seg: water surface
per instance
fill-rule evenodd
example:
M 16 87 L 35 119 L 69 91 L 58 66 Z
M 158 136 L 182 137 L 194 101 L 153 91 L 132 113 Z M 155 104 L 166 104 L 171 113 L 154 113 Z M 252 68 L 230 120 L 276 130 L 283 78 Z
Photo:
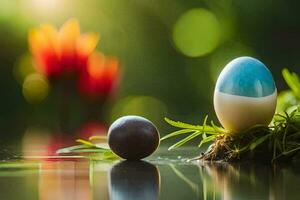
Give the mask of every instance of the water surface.
M 278 166 L 251 164 L 228 164 L 216 163 L 212 164 L 199 162 L 186 163 L 184 158 L 196 156 L 199 152 L 192 148 L 186 148 L 182 150 L 170 152 L 162 148 L 158 152 L 146 160 L 138 162 L 116 161 L 93 161 L 88 159 L 76 157 L 63 158 L 61 157 L 37 157 L 24 160 L 12 160 L 2 161 L 0 165 L 0 199 L 52 199 L 60 200 L 73 199 L 119 199 L 140 199 L 144 200 L 151 199 L 224 199 L 228 200 L 233 199 L 238 199 L 242 200 L 247 199 L 260 199 L 279 200 L 284 199 L 295 200 L 300 199 L 299 187 L 300 183 L 300 171 L 297 163 L 284 166 Z

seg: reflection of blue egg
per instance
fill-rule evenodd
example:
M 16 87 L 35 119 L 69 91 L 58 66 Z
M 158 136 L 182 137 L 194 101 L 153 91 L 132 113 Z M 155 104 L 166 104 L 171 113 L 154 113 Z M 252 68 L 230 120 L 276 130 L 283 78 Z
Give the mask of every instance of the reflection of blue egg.
M 227 129 L 233 131 L 240 131 L 257 124 L 268 124 L 271 120 L 275 112 L 277 92 L 275 83 L 270 72 L 264 64 L 258 60 L 250 57 L 241 57 L 233 60 L 226 65 L 218 78 L 215 89 L 214 100 L 214 105 L 218 118 L 223 126 Z

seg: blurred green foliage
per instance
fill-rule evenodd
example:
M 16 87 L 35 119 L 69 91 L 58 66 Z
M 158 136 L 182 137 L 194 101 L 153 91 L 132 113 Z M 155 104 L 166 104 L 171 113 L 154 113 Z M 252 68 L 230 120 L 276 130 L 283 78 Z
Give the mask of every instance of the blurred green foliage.
M 122 114 L 131 114 L 130 109 L 136 105 L 142 105 L 142 108 L 134 108 L 139 115 L 142 110 L 154 121 L 162 120 L 164 115 L 183 121 L 189 121 L 197 123 L 207 114 L 214 116 L 212 100 L 215 80 L 222 67 L 233 58 L 244 55 L 252 55 L 263 61 L 270 69 L 275 79 L 279 91 L 287 87 L 281 75 L 282 68 L 286 67 L 299 74 L 300 70 L 299 50 L 300 46 L 300 18 L 298 9 L 300 5 L 300 1 L 264 0 L 241 1 L 237 0 L 132 0 L 128 1 L 120 0 L 89 0 L 85 1 L 75 0 L 1 0 L 0 5 L 0 90 L 2 94 L 0 101 L 0 120 L 2 141 L 10 141 L 21 137 L 28 126 L 37 125 L 55 127 L 58 119 L 56 96 L 50 92 L 46 100 L 39 104 L 29 105 L 22 94 L 22 89 L 14 73 L 14 69 L 21 57 L 28 52 L 27 35 L 29 29 L 45 22 L 51 23 L 59 26 L 69 18 L 74 17 L 78 19 L 83 30 L 90 30 L 101 33 L 101 41 L 97 48 L 107 54 L 115 55 L 120 59 L 123 73 L 119 95 L 105 110 L 105 118 L 108 123 L 112 121 L 112 116 L 117 116 L 116 111 L 120 110 Z M 172 35 L 177 20 L 187 12 L 196 8 L 204 9 L 215 17 L 220 27 L 220 37 L 217 44 L 206 55 L 195 57 L 190 57 L 183 54 L 174 43 Z M 78 99 L 71 103 L 71 115 L 74 128 L 79 123 L 83 108 Z M 167 128 L 159 123 L 162 135 Z M 164 110 L 155 114 L 156 105 Z M 132 101 L 122 107 L 120 101 Z M 197 35 L 190 33 L 189 37 L 194 37 L 198 40 Z M 202 30 L 204 34 L 208 30 Z
M 296 73 L 292 72 L 288 72 L 290 71 L 288 69 L 284 69 L 282 72 L 283 77 L 290 89 L 282 91 L 278 96 L 277 107 L 277 112 L 290 112 L 299 106 L 300 102 L 300 82 L 299 77 Z

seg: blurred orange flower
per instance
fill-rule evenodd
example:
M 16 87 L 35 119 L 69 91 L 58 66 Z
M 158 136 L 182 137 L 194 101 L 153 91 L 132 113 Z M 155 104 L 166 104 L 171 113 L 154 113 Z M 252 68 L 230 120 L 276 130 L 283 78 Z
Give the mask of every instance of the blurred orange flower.
M 96 52 L 95 49 L 99 40 L 99 36 L 94 33 L 89 33 L 81 34 L 79 24 L 76 19 L 70 19 L 58 30 L 53 26 L 49 24 L 43 24 L 37 29 L 31 30 L 29 34 L 29 41 L 30 49 L 34 59 L 37 70 L 51 80 L 60 78 L 73 77 L 77 78 L 79 91 L 83 94 L 92 97 L 101 97 L 106 96 L 112 92 L 116 85 L 119 72 L 118 59 L 105 57 L 102 53 Z
M 84 95 L 94 99 L 103 98 L 109 95 L 114 92 L 117 85 L 119 72 L 119 64 L 117 58 L 112 58 L 106 57 L 100 53 L 93 53 L 89 59 L 87 66 L 79 78 L 78 84 L 78 88 L 80 92 Z

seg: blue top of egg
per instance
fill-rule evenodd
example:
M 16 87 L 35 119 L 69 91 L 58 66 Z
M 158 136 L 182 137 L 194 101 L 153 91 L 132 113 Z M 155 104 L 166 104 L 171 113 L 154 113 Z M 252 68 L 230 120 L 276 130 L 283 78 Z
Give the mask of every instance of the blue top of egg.
M 276 89 L 275 83 L 273 79 L 272 75 L 268 69 L 263 63 L 256 59 L 251 57 L 240 57 L 233 60 L 227 64 L 221 73 L 217 81 L 216 86 L 217 91 L 229 94 L 241 96 L 252 97 L 262 97 L 267 96 L 273 94 Z

